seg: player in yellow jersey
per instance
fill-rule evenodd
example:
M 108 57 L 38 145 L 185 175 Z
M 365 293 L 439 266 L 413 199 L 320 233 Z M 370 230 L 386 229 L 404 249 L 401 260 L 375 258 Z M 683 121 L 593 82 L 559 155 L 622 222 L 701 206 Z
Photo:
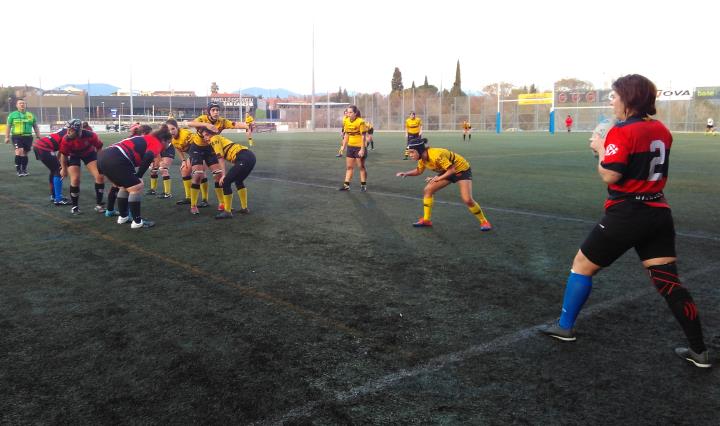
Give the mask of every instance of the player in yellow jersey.
M 468 121 L 464 120 L 462 125 L 463 131 L 463 140 L 466 141 L 466 135 L 468 139 L 468 143 L 471 139 L 471 131 L 472 127 Z
M 412 225 L 418 227 L 432 227 L 431 217 L 434 193 L 452 183 L 458 183 L 462 200 L 481 225 L 481 231 L 490 231 L 492 227 L 479 205 L 472 197 L 472 175 L 469 162 L 458 154 L 443 148 L 430 148 L 426 146 L 427 139 L 421 138 L 408 143 L 408 153 L 412 159 L 418 162 L 415 169 L 404 172 L 399 172 L 395 175 L 400 177 L 421 175 L 427 167 L 438 174 L 433 177 L 426 178 L 427 184 L 424 189 L 423 196 L 424 216 Z
M 222 174 L 222 167 L 219 162 L 208 141 L 201 138 L 191 143 L 190 154 L 192 169 L 191 200 L 191 214 L 199 214 L 197 203 L 197 196 L 199 195 L 200 181 L 205 174 L 204 167 L 207 166 L 212 172 L 215 182 L 215 192 L 219 202 L 218 211 L 224 210 L 223 201 L 223 191 L 219 181 Z M 187 124 L 199 130 L 204 128 L 215 134 L 210 139 L 221 138 L 225 139 L 220 134 L 222 130 L 230 128 L 243 129 L 248 128 L 244 122 L 234 122 L 225 118 L 220 116 L 220 105 L 216 102 L 210 102 L 207 107 L 207 114 L 204 114 Z
M 246 134 L 248 139 L 248 143 L 250 147 L 254 146 L 253 136 L 253 132 L 255 128 L 255 121 L 254 119 L 248 111 L 245 115 L 245 119 L 244 119 L 246 126 L 247 124 Z
M 366 134 L 365 123 L 361 116 L 359 109 L 354 105 L 349 105 L 346 110 L 346 117 L 343 128 L 344 135 L 342 145 L 340 150 L 342 153 L 347 147 L 346 156 L 346 164 L 345 179 L 343 185 L 338 189 L 341 191 L 349 191 L 355 165 L 360 169 L 360 188 L 362 192 L 366 192 L 367 174 L 365 163 L 367 157 L 366 146 Z
M 248 215 L 249 211 L 247 204 L 247 189 L 245 186 L 244 181 L 254 168 L 256 161 L 255 155 L 246 147 L 240 144 L 233 142 L 226 138 L 215 138 L 216 134 L 205 128 L 200 129 L 201 138 L 208 142 L 217 156 L 224 159 L 222 163 L 223 167 L 223 173 L 218 182 L 222 185 L 224 210 L 215 216 L 216 219 L 225 219 L 232 218 L 232 203 L 233 197 L 232 188 L 232 184 L 235 183 L 241 206 L 240 213 Z M 228 161 L 234 165 L 228 170 L 227 166 Z
M 189 150 L 192 143 L 196 142 L 201 137 L 196 133 L 192 132 L 186 128 L 180 128 L 177 121 L 173 118 L 165 121 L 172 136 L 171 142 L 181 160 L 180 170 L 185 194 L 185 199 L 176 202 L 177 205 L 186 205 L 191 204 L 192 167 L 189 154 Z M 207 190 L 206 188 L 203 199 L 207 199 Z
M 374 132 L 374 128 L 372 123 L 366 120 L 365 122 L 366 126 L 366 146 L 369 146 L 371 150 L 374 150 L 374 138 L 373 136 Z
M 411 111 L 409 116 L 405 122 L 405 135 L 408 145 L 411 141 L 422 138 L 422 119 L 416 116 L 415 112 Z M 407 160 L 408 156 L 407 149 L 403 160 Z

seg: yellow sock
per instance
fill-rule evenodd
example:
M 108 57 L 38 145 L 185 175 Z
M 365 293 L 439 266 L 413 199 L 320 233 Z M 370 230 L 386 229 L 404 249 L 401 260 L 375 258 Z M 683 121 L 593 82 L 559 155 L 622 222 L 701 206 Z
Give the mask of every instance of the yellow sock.
M 250 147 L 254 146 L 254 142 L 252 138 L 250 138 L 248 139 L 249 145 L 250 146 L 252 146 Z
M 183 178 L 183 185 L 185 192 L 185 198 L 190 198 L 191 196 L 191 190 L 192 180 Z
M 480 223 L 487 221 L 487 219 L 478 203 L 476 202 L 473 207 L 469 208 L 470 212 L 475 216 Z
M 171 179 L 163 179 L 163 185 L 164 191 L 166 194 L 170 194 L 171 192 Z
M 433 202 L 433 197 L 429 197 L 431 198 L 423 198 L 423 204 L 424 220 L 428 220 L 428 222 L 431 218 Z
M 201 189 L 202 199 L 204 200 L 208 200 L 208 183 L 206 180 L 203 182 L 201 182 L 200 189 Z
M 231 193 L 229 194 L 223 194 L 224 204 L 224 210 L 227 212 L 232 212 L 233 194 Z
M 224 203 L 224 197 L 223 190 L 222 188 L 214 187 L 215 191 L 218 201 L 218 203 Z
M 240 201 L 240 204 L 242 209 L 246 209 L 247 207 L 247 188 L 240 188 L 242 189 L 238 189 L 238 193 Z
M 191 207 L 195 207 L 197 206 L 198 198 L 200 191 L 198 188 L 191 187 L 190 190 Z
M 156 177 L 151 177 L 151 188 L 152 190 L 156 190 L 157 188 L 157 184 L 158 178 Z

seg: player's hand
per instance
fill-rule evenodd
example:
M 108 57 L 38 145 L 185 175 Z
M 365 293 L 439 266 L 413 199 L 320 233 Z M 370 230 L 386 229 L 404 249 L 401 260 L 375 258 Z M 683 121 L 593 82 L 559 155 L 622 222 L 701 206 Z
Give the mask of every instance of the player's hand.
M 218 133 L 218 130 L 216 126 L 214 125 L 210 125 L 206 126 L 206 128 L 214 133 Z
M 60 177 L 62 178 L 66 177 L 67 173 L 67 172 L 65 167 L 61 167 L 59 173 L 60 173 Z
M 405 172 L 400 172 L 396 173 L 396 176 L 399 177 L 403 177 L 403 178 L 407 176 Z
M 425 182 L 428 183 L 432 183 L 436 181 L 436 177 L 427 177 L 426 179 L 425 177 Z
M 225 175 L 223 174 L 218 181 L 219 184 L 222 185 L 224 184 Z

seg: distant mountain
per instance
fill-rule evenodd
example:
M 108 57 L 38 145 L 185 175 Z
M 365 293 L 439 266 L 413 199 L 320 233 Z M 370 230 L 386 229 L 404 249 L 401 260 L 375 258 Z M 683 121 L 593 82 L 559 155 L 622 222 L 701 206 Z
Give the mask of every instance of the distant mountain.
M 273 98 L 277 97 L 284 98 L 296 96 L 302 96 L 298 94 L 289 90 L 280 88 L 274 89 L 270 89 L 255 87 L 251 87 L 238 90 L 232 93 L 240 93 L 248 95 L 257 96 L 261 96 L 266 99 L 269 98 Z
M 90 83 L 89 85 L 86 83 L 81 83 L 77 84 L 65 84 L 57 87 L 52 90 L 64 90 L 67 88 L 74 88 L 86 91 L 89 91 L 90 96 L 108 96 L 118 91 L 119 87 L 107 84 L 97 83 Z

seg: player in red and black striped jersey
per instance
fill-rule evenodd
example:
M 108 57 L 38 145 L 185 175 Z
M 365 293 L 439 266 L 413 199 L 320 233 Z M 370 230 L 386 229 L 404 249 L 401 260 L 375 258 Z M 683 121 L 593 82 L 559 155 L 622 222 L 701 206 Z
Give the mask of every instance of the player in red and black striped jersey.
M 60 164 L 58 159 L 59 153 L 58 154 L 60 142 L 67 131 L 66 127 L 47 136 L 37 139 L 33 144 L 33 150 L 37 160 L 41 161 L 49 170 L 49 184 L 51 201 L 57 206 L 62 205 L 67 205 L 69 201 L 62 197 L 62 178 L 60 175 Z
M 132 217 L 131 229 L 147 228 L 154 226 L 154 222 L 141 218 L 141 202 L 144 186 L 141 178 L 153 162 L 167 146 L 172 138 L 167 126 L 163 124 L 160 128 L 147 135 L 130 137 L 121 141 L 102 151 L 99 156 L 98 161 L 100 171 L 115 185 L 119 188 L 117 200 L 119 215 L 117 223 L 122 224 L 130 221 L 130 213 Z
M 71 213 L 75 215 L 80 214 L 79 206 L 80 166 L 81 161 L 85 163 L 87 168 L 93 176 L 95 181 L 96 206 L 95 211 L 102 214 L 105 210 L 103 206 L 104 178 L 97 170 L 97 154 L 102 148 L 103 144 L 95 133 L 82 128 L 82 122 L 77 119 L 68 121 L 67 132 L 61 140 L 59 145 L 61 168 L 60 173 L 62 177 L 70 175 L 70 192 L 72 203 Z
M 663 124 L 649 117 L 656 114 L 655 102 L 657 90 L 654 84 L 643 76 L 635 74 L 622 77 L 614 82 L 611 104 L 618 121 L 603 140 L 597 133 L 591 140 L 591 149 L 598 154 L 598 172 L 604 182 L 608 184 L 608 198 L 605 204 L 605 215 L 590 233 L 577 253 L 567 282 L 561 315 L 558 323 L 545 329 L 544 333 L 561 340 L 575 341 L 573 325 L 592 288 L 592 277 L 605 267 L 610 265 L 629 249 L 634 248 L 656 289 L 665 299 L 688 339 L 689 348 L 676 348 L 675 353 L 698 367 L 707 368 L 711 366 L 696 306 L 688 290 L 682 286 L 676 265 L 675 234 L 674 223 L 670 209 L 663 192 L 668 176 L 668 167 L 672 136 Z

